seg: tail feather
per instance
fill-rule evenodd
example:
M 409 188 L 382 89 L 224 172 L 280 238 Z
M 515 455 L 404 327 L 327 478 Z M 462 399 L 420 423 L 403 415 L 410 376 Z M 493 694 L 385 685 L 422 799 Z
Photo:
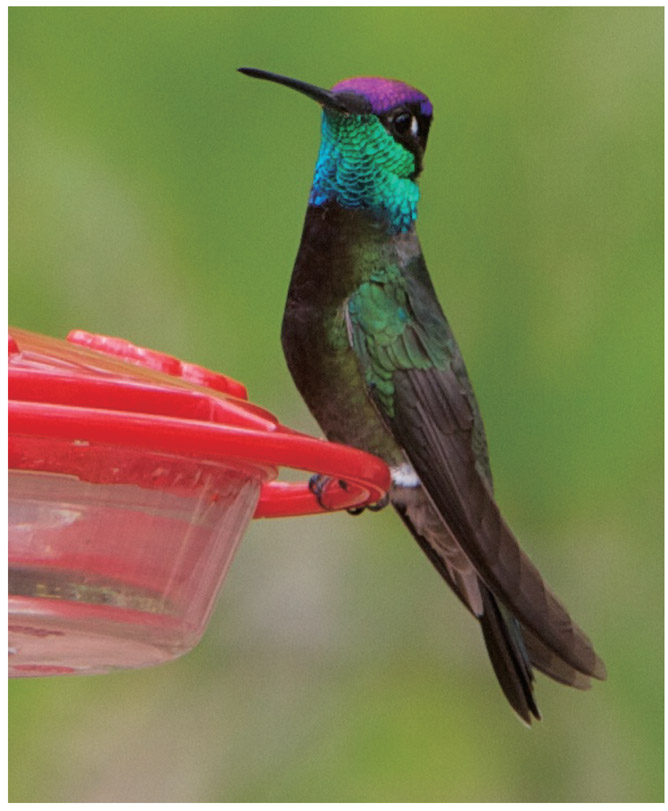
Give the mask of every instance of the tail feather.
M 503 609 L 485 585 L 481 584 L 484 612 L 479 618 L 488 654 L 502 690 L 508 701 L 521 720 L 529 726 L 533 717 L 539 721 L 541 717 L 533 696 L 533 674 L 519 625 L 516 620 Z
M 560 683 L 581 690 L 587 690 L 591 688 L 591 682 L 589 677 L 574 668 L 559 657 L 549 648 L 527 627 L 522 626 L 522 633 L 529 658 L 533 666 L 547 676 Z
M 395 388 L 394 404 L 395 414 L 391 422 L 392 433 L 401 446 L 409 450 L 408 457 L 445 529 L 442 535 L 435 534 L 432 541 L 438 547 L 443 540 L 443 553 L 448 555 L 452 538 L 496 598 L 559 659 L 586 676 L 605 679 L 606 668 L 588 637 L 572 618 L 563 604 L 547 585 L 537 568 L 522 549 L 502 516 L 493 496 L 491 482 L 484 469 L 486 459 L 479 446 L 484 441 L 474 399 L 460 358 L 456 358 L 446 369 L 418 368 L 403 370 L 392 378 Z
M 513 617 L 501 607 L 487 587 L 480 581 L 480 586 L 483 604 L 483 612 L 479 619 L 489 657 L 502 690 L 509 703 L 520 719 L 527 725 L 531 725 L 532 716 L 539 721 L 541 717 L 533 696 L 533 675 L 527 651 L 522 640 L 522 635 L 519 625 Z M 442 558 L 427 540 L 417 531 L 405 509 L 401 505 L 395 504 L 398 513 L 431 563 L 463 603 L 470 609 L 452 578 Z

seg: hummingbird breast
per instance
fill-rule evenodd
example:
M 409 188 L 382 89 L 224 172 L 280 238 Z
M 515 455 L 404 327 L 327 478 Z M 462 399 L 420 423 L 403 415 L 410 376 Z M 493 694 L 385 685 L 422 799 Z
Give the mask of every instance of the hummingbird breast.
M 366 212 L 346 210 L 333 202 L 320 206 L 309 206 L 301 242 L 290 285 L 282 326 L 282 343 L 288 367 L 303 398 L 328 439 L 357 447 L 380 456 L 391 465 L 401 464 L 404 459 L 402 452 L 382 420 L 369 396 L 365 378 L 350 342 L 345 314 L 349 297 L 376 270 L 398 260 L 397 248 L 380 223 Z

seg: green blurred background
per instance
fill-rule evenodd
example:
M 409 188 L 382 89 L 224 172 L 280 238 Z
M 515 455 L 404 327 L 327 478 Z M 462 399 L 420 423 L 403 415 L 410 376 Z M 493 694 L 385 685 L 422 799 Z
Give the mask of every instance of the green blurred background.
M 10 796 L 13 801 L 656 801 L 663 796 L 662 330 L 663 10 L 658 8 L 523 9 L 397 8 L 11 8 L 10 21 L 10 317 L 14 324 L 62 337 L 72 328 L 115 334 L 243 379 L 253 399 L 297 429 L 318 433 L 289 379 L 278 341 L 283 302 L 300 234 L 319 138 L 319 109 L 296 93 L 241 77 L 236 66 L 256 66 L 328 86 L 346 76 L 368 74 L 401 78 L 429 93 L 437 111 L 422 181 L 420 235 L 436 286 L 463 348 L 486 421 L 499 502 L 524 545 L 594 640 L 608 665 L 609 680 L 582 694 L 538 678 L 537 695 L 545 720 L 528 731 L 515 720 L 496 685 L 478 630 L 390 513 L 254 522 L 244 539 L 203 642 L 190 656 L 159 668 L 100 677 L 27 680 L 10 684 Z

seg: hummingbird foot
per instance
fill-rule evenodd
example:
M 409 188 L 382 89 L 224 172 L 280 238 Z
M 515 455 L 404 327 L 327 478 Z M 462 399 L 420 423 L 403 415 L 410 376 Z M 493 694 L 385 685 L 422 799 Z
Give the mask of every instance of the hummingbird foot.
M 324 498 L 327 488 L 332 481 L 332 477 L 324 474 L 313 474 L 309 480 L 308 487 L 311 493 L 313 493 L 320 507 L 326 511 L 332 508 L 326 503 Z M 347 512 L 351 515 L 359 515 L 366 510 L 373 512 L 378 512 L 387 506 L 389 502 L 389 492 L 384 497 L 377 502 L 363 506 L 347 508 Z M 348 484 L 345 480 L 339 479 L 338 484 L 342 490 L 348 490 Z
M 367 509 L 374 511 L 377 511 L 383 508 L 388 503 L 389 497 L 387 494 L 384 498 L 374 504 L 356 507 L 351 507 L 346 510 L 351 516 L 357 516 L 363 513 Z M 346 491 L 348 488 L 347 483 L 343 480 L 339 480 L 339 486 Z
M 347 509 L 347 512 L 352 515 L 359 515 L 366 510 L 373 512 L 377 512 L 385 508 L 389 503 L 389 492 L 384 497 L 378 501 L 361 507 L 351 508 Z
M 328 510 L 332 509 L 331 505 L 326 504 L 324 496 L 328 487 L 333 480 L 333 477 L 323 474 L 313 474 L 309 480 L 308 487 L 310 491 L 316 498 L 318 505 L 324 510 Z M 339 479 L 338 483 L 342 490 L 347 490 L 347 483 Z
M 390 501 L 389 493 L 386 493 L 384 497 L 380 500 L 366 506 L 366 509 L 372 512 L 378 512 L 387 507 Z

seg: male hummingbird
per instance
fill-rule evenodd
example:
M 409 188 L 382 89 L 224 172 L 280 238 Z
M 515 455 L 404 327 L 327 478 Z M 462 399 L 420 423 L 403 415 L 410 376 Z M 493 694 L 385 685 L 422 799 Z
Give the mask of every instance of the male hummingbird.
M 301 241 L 288 292 L 282 327 L 282 344 L 290 372 L 304 400 L 328 438 L 376 454 L 385 460 L 393 474 L 389 500 L 434 567 L 481 624 L 484 640 L 500 686 L 515 712 L 527 724 L 540 717 L 533 695 L 533 666 L 557 681 L 581 689 L 589 688 L 589 677 L 605 679 L 605 666 L 584 634 L 518 544 L 494 500 L 486 440 L 478 405 L 458 346 L 436 296 L 415 229 L 419 191 L 417 184 L 432 118 L 432 104 L 425 94 L 402 82 L 374 77 L 347 78 L 329 90 L 258 69 L 240 68 L 243 74 L 291 87 L 318 102 L 323 108 L 321 143 Z

